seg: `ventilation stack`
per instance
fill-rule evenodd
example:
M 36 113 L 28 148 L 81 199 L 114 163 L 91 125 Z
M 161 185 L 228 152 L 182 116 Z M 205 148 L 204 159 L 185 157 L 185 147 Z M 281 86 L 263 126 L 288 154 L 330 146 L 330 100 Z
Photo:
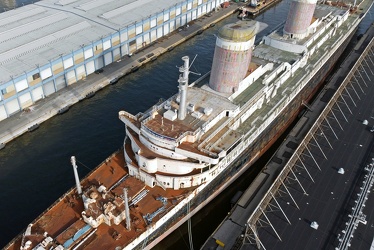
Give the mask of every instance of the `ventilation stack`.
M 189 65 L 189 56 L 185 56 L 181 58 L 184 62 L 184 65 L 179 68 L 179 71 L 184 74 L 180 75 L 180 76 L 178 80 L 179 84 L 179 88 L 180 100 L 178 114 L 178 119 L 180 120 L 184 120 L 186 116 L 187 110 L 187 93 L 188 85 Z
M 251 58 L 253 45 L 255 40 L 255 36 L 259 28 L 258 22 L 254 21 L 242 21 L 237 23 L 227 24 L 221 28 L 217 36 L 213 62 L 210 78 L 209 85 L 213 90 L 223 93 L 232 93 L 237 91 L 240 82 L 246 77 Z
M 284 29 L 284 34 L 289 36 L 291 38 L 296 38 L 301 39 L 307 36 L 308 34 L 307 30 L 311 23 L 316 5 L 317 0 L 292 0 L 291 3 L 290 8 Z

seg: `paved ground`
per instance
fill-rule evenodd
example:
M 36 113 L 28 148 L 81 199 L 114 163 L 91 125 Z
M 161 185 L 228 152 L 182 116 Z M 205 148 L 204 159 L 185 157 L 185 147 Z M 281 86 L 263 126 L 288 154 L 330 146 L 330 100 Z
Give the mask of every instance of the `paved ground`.
M 141 66 L 152 59 L 145 56 L 153 53 L 156 57 L 189 39 L 197 34 L 198 32 L 208 28 L 212 25 L 230 15 L 238 8 L 239 4 L 232 3 L 228 8 L 224 8 L 212 13 L 210 16 L 206 15 L 195 21 L 186 29 L 176 31 L 152 44 L 141 51 L 139 51 L 131 57 L 125 56 L 119 61 L 113 63 L 103 68 L 103 72 L 99 74 L 90 74 L 87 78 L 65 88 L 51 95 L 31 106 L 28 112 L 22 111 L 0 122 L 0 149 L 1 143 L 5 144 L 15 138 L 28 131 L 28 129 L 36 124 L 39 124 L 57 114 L 59 110 L 72 105 L 85 98 L 87 94 L 97 91 L 131 72 L 132 68 Z M 145 58 L 146 60 L 139 62 L 139 58 Z

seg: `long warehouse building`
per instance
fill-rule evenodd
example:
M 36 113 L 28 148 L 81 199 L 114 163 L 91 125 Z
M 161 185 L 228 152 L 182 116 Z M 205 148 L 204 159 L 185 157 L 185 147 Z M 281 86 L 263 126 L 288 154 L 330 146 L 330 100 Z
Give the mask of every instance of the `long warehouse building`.
M 83 79 L 88 75 L 105 66 L 120 59 L 121 57 L 135 52 L 193 20 L 213 10 L 226 0 L 120 0 L 44 0 L 5 12 L 0 14 L 0 121 L 32 105 L 39 100 Z

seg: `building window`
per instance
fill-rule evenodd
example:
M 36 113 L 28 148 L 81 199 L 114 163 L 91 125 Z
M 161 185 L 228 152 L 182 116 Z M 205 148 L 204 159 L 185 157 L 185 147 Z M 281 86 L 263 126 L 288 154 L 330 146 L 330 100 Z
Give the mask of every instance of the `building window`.
M 33 80 L 39 79 L 40 78 L 40 74 L 39 73 L 35 73 L 37 74 L 32 75 Z

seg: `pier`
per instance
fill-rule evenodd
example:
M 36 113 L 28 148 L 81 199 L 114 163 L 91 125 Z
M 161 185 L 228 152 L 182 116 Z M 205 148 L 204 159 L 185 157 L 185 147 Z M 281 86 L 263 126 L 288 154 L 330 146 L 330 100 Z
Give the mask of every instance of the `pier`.
M 269 8 L 283 0 L 264 0 L 258 2 L 257 6 L 250 6 L 247 2 L 246 5 L 239 8 L 239 12 L 246 15 L 241 15 L 243 16 L 243 20 L 247 19 L 251 17 L 255 17 L 257 16 Z M 238 16 L 239 18 L 241 17 L 239 16 Z

